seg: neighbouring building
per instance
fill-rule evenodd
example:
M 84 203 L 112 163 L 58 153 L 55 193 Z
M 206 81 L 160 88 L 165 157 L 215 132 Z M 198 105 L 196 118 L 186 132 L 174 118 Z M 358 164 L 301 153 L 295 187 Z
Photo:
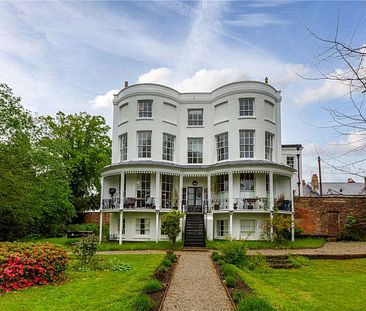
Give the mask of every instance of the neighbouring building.
M 281 145 L 281 93 L 268 84 L 254 81 L 244 81 L 224 85 L 209 93 L 181 93 L 164 85 L 146 84 L 126 85 L 114 98 L 112 164 L 102 170 L 101 212 L 111 213 L 110 222 L 110 239 L 120 241 L 156 241 L 168 239 L 161 229 L 161 219 L 164 214 L 176 208 L 186 214 L 182 221 L 185 243 L 191 245 L 202 245 L 205 239 L 222 239 L 226 237 L 256 240 L 261 238 L 264 221 L 272 217 L 275 205 L 280 213 L 294 217 L 293 196 L 300 194 L 301 166 L 301 145 Z

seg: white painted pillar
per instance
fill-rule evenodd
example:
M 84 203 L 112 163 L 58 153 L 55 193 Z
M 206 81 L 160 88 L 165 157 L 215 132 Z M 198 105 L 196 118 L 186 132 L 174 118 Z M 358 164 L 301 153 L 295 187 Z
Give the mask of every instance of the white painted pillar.
M 125 181 L 125 173 L 123 172 L 121 172 L 120 177 L 121 179 L 119 193 L 120 191 L 120 210 L 123 210 L 124 208 L 124 198 L 125 200 L 124 193 L 124 189 L 125 185 L 124 187 Z
M 156 200 L 155 202 L 156 210 L 160 210 L 161 206 L 161 184 L 160 180 L 161 174 L 160 172 L 156 172 L 156 186 L 155 184 L 156 190 Z
M 292 187 L 293 182 L 292 184 L 293 175 L 292 174 L 289 180 L 290 180 L 291 200 L 291 206 L 292 210 L 291 217 L 291 241 L 295 241 L 295 223 L 294 218 L 295 214 L 294 201 L 294 197 Z
M 120 210 L 119 227 L 119 243 L 121 246 L 122 242 L 123 226 L 123 210 Z
M 274 201 L 274 193 L 273 176 L 273 172 L 269 172 L 269 198 L 270 216 L 270 236 L 271 242 L 273 239 L 273 219 Z
M 230 211 L 229 214 L 229 237 L 232 238 L 233 238 L 233 211 Z
M 181 173 L 179 176 L 179 201 L 178 203 L 179 207 L 179 211 L 182 212 L 183 212 L 183 207 L 182 203 L 183 199 L 183 176 Z
M 233 211 L 234 198 L 233 197 L 234 194 L 233 189 L 233 174 L 234 173 L 230 172 L 228 174 L 228 187 L 229 205 L 229 211 Z
M 212 213 L 212 206 L 211 189 L 211 175 L 208 175 L 207 178 L 207 193 L 208 191 L 207 195 L 208 203 L 207 201 L 208 211 L 206 211 Z
M 157 244 L 159 240 L 159 227 L 160 229 L 159 224 L 159 212 L 157 209 L 156 214 L 156 231 L 155 240 Z
M 100 200 L 100 216 L 99 233 L 99 242 L 103 241 L 102 240 L 102 236 L 103 230 L 102 232 L 103 220 L 103 216 L 102 212 L 103 208 L 103 199 L 104 193 L 103 191 L 104 177 L 102 177 L 101 180 Z

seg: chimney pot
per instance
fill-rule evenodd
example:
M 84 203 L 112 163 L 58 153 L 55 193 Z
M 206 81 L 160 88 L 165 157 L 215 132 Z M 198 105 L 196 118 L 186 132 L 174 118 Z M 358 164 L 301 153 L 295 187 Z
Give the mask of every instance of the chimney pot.
M 126 81 L 125 80 L 124 85 L 125 88 L 128 87 L 128 81 Z

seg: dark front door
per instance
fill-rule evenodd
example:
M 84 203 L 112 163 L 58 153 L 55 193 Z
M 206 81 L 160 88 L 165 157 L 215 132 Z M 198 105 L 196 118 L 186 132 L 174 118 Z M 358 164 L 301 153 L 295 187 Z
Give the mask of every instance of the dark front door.
M 202 208 L 203 198 L 202 187 L 188 187 L 187 190 L 187 207 L 188 207 L 187 211 L 190 212 L 197 212 L 202 213 Z

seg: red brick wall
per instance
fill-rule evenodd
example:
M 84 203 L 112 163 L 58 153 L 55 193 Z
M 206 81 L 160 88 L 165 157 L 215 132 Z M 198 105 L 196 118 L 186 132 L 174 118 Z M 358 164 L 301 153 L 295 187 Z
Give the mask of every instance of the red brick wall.
M 83 223 L 94 223 L 99 224 L 100 218 L 100 212 L 86 212 L 84 215 Z M 110 218 L 110 213 L 103 213 L 103 223 L 105 224 L 109 224 Z
M 310 235 L 336 237 L 340 235 L 343 229 L 347 215 L 351 214 L 357 218 L 362 218 L 366 217 L 366 197 L 344 197 L 341 196 L 337 197 L 295 197 L 295 219 L 296 225 L 304 230 L 303 235 Z

